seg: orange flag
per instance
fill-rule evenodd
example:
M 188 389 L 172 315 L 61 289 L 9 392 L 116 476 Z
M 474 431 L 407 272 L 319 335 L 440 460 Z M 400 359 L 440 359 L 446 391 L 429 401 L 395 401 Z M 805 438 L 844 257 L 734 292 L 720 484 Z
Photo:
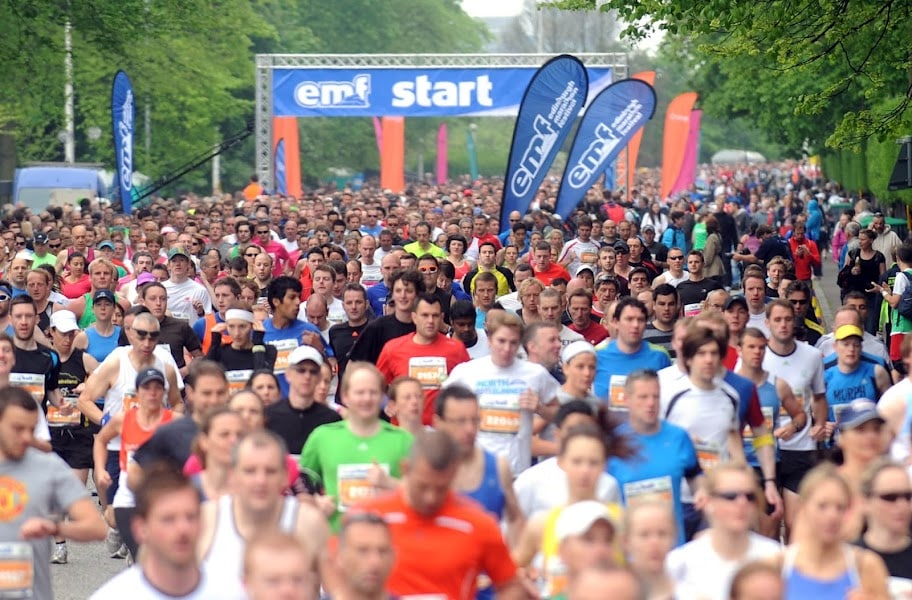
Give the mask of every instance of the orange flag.
M 301 168 L 300 158 L 299 141 L 298 121 L 297 117 L 273 117 L 273 150 L 275 150 L 279 140 L 284 140 L 286 189 L 287 195 L 300 199 L 302 195 Z
M 686 92 L 673 99 L 667 109 L 663 139 L 663 155 L 661 185 L 661 196 L 663 200 L 667 198 L 676 182 L 682 166 L 686 150 L 690 126 L 690 115 L 697 98 L 697 92 Z
M 405 117 L 381 117 L 382 131 L 381 180 L 381 188 L 389 189 L 394 193 L 402 193 L 405 188 L 404 159 L 405 129 Z
M 634 187 L 637 160 L 644 129 L 642 129 L 633 136 L 628 144 L 617 157 L 616 164 L 616 172 L 615 179 L 616 185 L 622 182 L 625 186 L 625 192 L 628 202 L 631 197 L 631 192 Z M 654 86 L 656 75 L 656 71 L 646 71 L 634 74 L 631 78 L 640 80 Z

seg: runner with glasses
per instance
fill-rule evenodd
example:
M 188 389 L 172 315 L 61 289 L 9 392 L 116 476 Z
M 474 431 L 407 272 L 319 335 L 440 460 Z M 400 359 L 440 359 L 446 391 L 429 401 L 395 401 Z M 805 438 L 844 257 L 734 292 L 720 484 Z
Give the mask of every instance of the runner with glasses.
M 131 345 L 118 348 L 107 357 L 87 381 L 76 405 L 88 420 L 95 424 L 104 426 L 113 416 L 135 405 L 137 401 L 135 384 L 138 371 L 149 368 L 155 368 L 165 375 L 165 396 L 170 407 L 182 406 L 179 388 L 182 382 L 176 368 L 154 354 L 160 335 L 159 321 L 151 313 L 143 313 L 135 316 L 131 327 L 124 329 Z M 96 481 L 103 506 L 110 506 L 117 490 L 120 470 L 119 464 L 120 438 L 115 436 L 107 445 L 108 457 L 106 468 L 111 477 L 111 485 L 107 487 Z M 108 552 L 114 557 L 123 558 L 126 554 L 121 547 L 120 536 L 114 523 L 113 511 L 106 511 L 105 515 L 110 527 L 106 543 Z M 94 401 L 98 398 L 105 398 L 101 408 Z

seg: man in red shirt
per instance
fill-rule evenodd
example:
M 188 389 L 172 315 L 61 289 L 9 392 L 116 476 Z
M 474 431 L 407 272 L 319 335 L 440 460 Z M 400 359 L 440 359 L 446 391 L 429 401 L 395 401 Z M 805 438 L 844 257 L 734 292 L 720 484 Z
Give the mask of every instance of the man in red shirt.
M 415 333 L 396 338 L 387 343 L 381 351 L 376 364 L 388 383 L 401 376 L 416 378 L 421 384 L 425 394 L 425 401 L 422 413 L 422 421 L 426 426 L 432 423 L 434 411 L 434 401 L 442 383 L 456 365 L 471 360 L 463 343 L 457 339 L 450 338 L 440 332 L 443 312 L 440 298 L 422 292 L 415 303 L 412 313 L 412 319 L 416 329 Z
M 463 600 L 475 598 L 477 575 L 484 573 L 491 579 L 497 599 L 512 599 L 526 598 L 526 592 L 517 576 L 516 567 L 504 542 L 498 523 L 476 503 L 455 493 L 451 488 L 459 467 L 461 455 L 457 443 L 448 435 L 439 431 L 430 431 L 422 434 L 416 439 L 404 464 L 402 485 L 396 490 L 352 507 L 351 513 L 364 512 L 378 514 L 386 520 L 392 534 L 396 562 L 387 584 L 388 591 L 397 596 L 418 595 Z
M 572 278 L 565 268 L 551 261 L 551 248 L 548 242 L 541 241 L 535 246 L 532 263 L 534 276 L 546 286 L 550 286 L 552 281 L 557 278 L 562 278 L 569 282 Z
M 609 336 L 608 330 L 592 319 L 593 296 L 591 292 L 585 289 L 576 289 L 569 294 L 567 309 L 571 319 L 570 329 L 582 335 L 584 339 L 595 346 Z
M 811 281 L 813 273 L 813 268 L 821 266 L 821 259 L 816 243 L 812 240 L 805 238 L 806 226 L 804 222 L 799 220 L 794 224 L 793 229 L 792 236 L 789 240 L 789 245 L 793 256 L 796 279 L 800 281 Z

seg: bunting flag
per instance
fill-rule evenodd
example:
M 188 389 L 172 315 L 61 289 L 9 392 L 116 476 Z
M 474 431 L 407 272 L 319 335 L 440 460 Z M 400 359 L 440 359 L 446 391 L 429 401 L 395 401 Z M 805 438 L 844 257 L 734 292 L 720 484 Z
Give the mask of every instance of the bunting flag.
M 611 84 L 592 101 L 580 122 L 560 185 L 555 213 L 566 221 L 574 209 L 590 188 L 605 171 L 621 150 L 654 114 L 656 101 L 655 91 L 651 85 L 639 79 L 626 79 Z
M 611 188 L 604 188 L 613 190 L 615 185 L 624 185 L 626 197 L 629 203 L 631 197 L 631 193 L 635 186 L 635 178 L 638 155 L 644 131 L 640 130 L 633 137 L 625 148 L 621 151 L 615 164 L 615 175 Z M 653 86 L 655 85 L 656 71 L 645 71 L 632 75 L 632 78 L 644 81 Z
M 441 185 L 445 184 L 448 178 L 448 133 L 446 123 L 442 123 L 438 130 L 436 144 L 437 142 L 436 178 L 437 185 Z
M 663 154 L 661 184 L 661 196 L 663 200 L 668 198 L 681 170 L 687 146 L 687 142 L 690 128 L 690 115 L 697 98 L 697 92 L 685 92 L 672 100 L 667 110 L 663 138 Z
M 302 187 L 299 136 L 298 121 L 296 117 L 273 117 L 273 139 L 274 159 L 276 171 L 276 191 L 299 199 L 302 195 Z M 278 170 L 281 166 L 284 171 L 284 192 L 279 188 Z M 283 156 L 281 162 L 279 155 L 280 142 Z
M 394 193 L 402 193 L 405 189 L 405 156 L 404 152 L 405 142 L 405 117 L 382 117 L 381 121 L 382 125 L 381 179 L 381 188 L 389 189 Z
M 134 124 L 135 112 L 134 99 L 131 81 L 123 71 L 118 71 L 113 81 L 111 98 L 112 116 L 112 126 L 115 155 L 115 177 L 118 183 L 119 194 L 124 214 L 130 215 L 132 211 L 132 193 Z
M 287 194 L 287 181 L 286 172 L 285 149 L 285 138 L 279 140 L 276 145 L 274 154 L 275 158 L 274 173 L 275 171 L 275 192 L 283 195 Z
M 690 116 L 689 130 L 687 144 L 680 172 L 676 181 L 672 187 L 671 194 L 673 195 L 679 192 L 688 191 L 695 181 L 697 159 L 699 152 L 700 130 L 702 111 L 698 110 L 692 110 Z
M 519 110 L 514 130 L 505 179 L 504 194 L 499 221 L 506 232 L 509 224 L 507 217 L 511 211 L 526 212 L 585 102 L 589 85 L 587 72 L 581 61 L 571 55 L 560 55 L 551 59 L 536 72 L 525 91 Z
M 380 118 L 375 116 L 372 120 L 378 152 L 378 155 L 382 161 L 383 149 L 382 143 L 383 133 L 382 124 Z

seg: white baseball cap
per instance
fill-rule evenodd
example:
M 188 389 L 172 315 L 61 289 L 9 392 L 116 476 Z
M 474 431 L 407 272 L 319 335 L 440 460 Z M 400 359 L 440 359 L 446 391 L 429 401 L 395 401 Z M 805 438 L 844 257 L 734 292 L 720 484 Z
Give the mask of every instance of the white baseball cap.
M 305 361 L 311 361 L 315 363 L 319 366 L 323 366 L 323 355 L 315 348 L 308 345 L 301 345 L 294 349 L 289 356 L 288 361 L 289 366 L 293 366 Z
M 52 313 L 50 320 L 50 326 L 59 332 L 64 333 L 80 330 L 75 315 L 72 311 L 66 310 L 62 310 Z
M 555 535 L 558 542 L 562 542 L 565 538 L 584 535 L 598 521 L 604 521 L 611 526 L 615 534 L 619 534 L 621 530 L 619 523 L 605 504 L 592 500 L 574 503 L 562 509 L 555 523 Z

